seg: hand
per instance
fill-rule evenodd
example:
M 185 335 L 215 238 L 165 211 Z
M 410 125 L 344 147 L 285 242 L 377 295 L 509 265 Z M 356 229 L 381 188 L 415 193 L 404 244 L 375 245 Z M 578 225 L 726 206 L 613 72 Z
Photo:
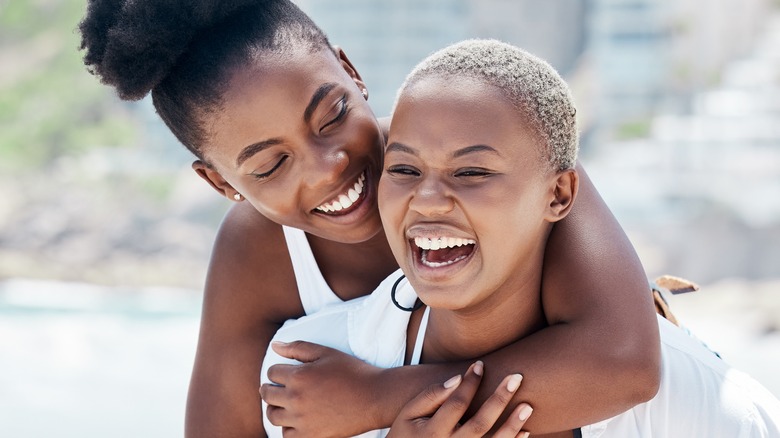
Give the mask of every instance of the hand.
M 465 377 L 455 376 L 443 384 L 432 385 L 406 404 L 393 424 L 388 436 L 409 437 L 414 436 L 437 437 L 481 437 L 490 432 L 519 387 L 522 377 L 518 374 L 507 376 L 480 408 L 475 415 L 463 424 L 459 423 L 471 402 L 481 381 L 484 365 L 480 360 L 470 367 Z M 512 437 L 528 438 L 529 433 L 520 431 L 533 410 L 528 404 L 521 403 L 495 432 L 493 436 L 501 438 Z
M 372 388 L 381 370 L 354 357 L 334 349 L 303 341 L 287 343 L 272 342 L 273 350 L 282 356 L 302 362 L 298 365 L 277 364 L 268 369 L 268 378 L 279 386 L 264 383 L 260 389 L 263 400 L 269 405 L 266 411 L 268 420 L 273 424 L 284 428 L 285 437 L 316 437 L 351 436 L 382 427 L 367 410 L 373 405 L 374 395 Z

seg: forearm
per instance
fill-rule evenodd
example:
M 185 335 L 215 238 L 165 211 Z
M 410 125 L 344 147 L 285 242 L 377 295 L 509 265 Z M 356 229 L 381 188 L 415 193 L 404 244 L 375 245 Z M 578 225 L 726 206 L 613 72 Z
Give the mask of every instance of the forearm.
M 534 409 L 534 413 L 523 429 L 536 433 L 546 433 L 567 430 L 611 417 L 651 398 L 657 387 L 658 372 L 653 349 L 644 349 L 641 340 L 637 343 L 637 337 L 644 336 L 644 329 L 628 330 L 618 333 L 607 333 L 607 325 L 584 321 L 580 323 L 556 324 L 481 358 L 485 363 L 483 382 L 471 406 L 470 413 L 474 412 L 490 395 L 503 378 L 515 372 L 525 377 L 519 390 L 507 408 L 508 413 L 521 402 L 528 402 Z M 404 405 L 429 384 L 443 382 L 454 375 L 465 372 L 471 362 L 417 365 L 385 370 L 374 389 L 376 402 L 371 413 L 375 419 L 377 427 L 388 427 Z
M 522 385 L 510 405 L 510 409 L 524 400 L 534 408 L 534 414 L 525 425 L 525 429 L 536 434 L 568 430 L 611 417 L 651 398 L 657 390 L 658 371 L 653 350 L 650 355 L 636 339 L 643 330 L 623 332 L 619 334 L 609 333 L 601 326 L 583 322 L 550 326 L 484 358 L 486 372 L 479 392 L 472 406 L 472 411 L 490 395 L 491 391 L 507 374 L 519 373 L 525 376 Z

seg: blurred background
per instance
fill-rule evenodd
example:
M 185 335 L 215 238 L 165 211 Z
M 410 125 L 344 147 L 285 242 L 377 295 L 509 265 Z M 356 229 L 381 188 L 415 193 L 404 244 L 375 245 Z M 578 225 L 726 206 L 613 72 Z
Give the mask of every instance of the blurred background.
M 467 37 L 495 37 L 527 49 L 552 63 L 571 84 L 581 117 L 582 143 L 581 161 L 632 240 L 651 278 L 668 272 L 701 283 L 703 291 L 671 298 L 671 305 L 682 321 L 733 365 L 748 372 L 780 396 L 780 354 L 780 0 L 298 0 L 298 4 L 347 52 L 369 86 L 371 104 L 377 115 L 388 115 L 395 91 L 413 65 L 434 50 Z M 75 27 L 85 11 L 85 0 L 0 0 L 0 435 L 10 437 L 62 436 L 166 437 L 182 435 L 185 397 L 197 338 L 202 284 L 216 227 L 229 204 L 196 176 L 189 166 L 192 159 L 157 118 L 149 101 L 124 103 L 83 69 Z

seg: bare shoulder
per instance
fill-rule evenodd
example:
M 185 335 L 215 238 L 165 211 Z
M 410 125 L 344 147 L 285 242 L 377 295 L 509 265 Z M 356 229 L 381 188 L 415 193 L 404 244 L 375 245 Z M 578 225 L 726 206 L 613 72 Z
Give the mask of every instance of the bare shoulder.
M 301 316 L 303 312 L 282 227 L 261 215 L 247 201 L 231 206 L 221 225 L 216 238 L 211 256 L 204 294 L 204 312 L 210 303 L 218 307 L 229 306 L 233 321 L 242 314 L 252 314 L 246 322 L 281 323 L 288 319 Z

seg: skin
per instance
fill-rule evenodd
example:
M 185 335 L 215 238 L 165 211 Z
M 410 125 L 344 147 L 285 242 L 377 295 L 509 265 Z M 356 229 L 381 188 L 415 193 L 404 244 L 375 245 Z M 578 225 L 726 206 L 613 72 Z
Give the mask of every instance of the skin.
M 577 175 L 573 169 L 556 172 L 544 160 L 543 143 L 499 89 L 470 78 L 429 77 L 420 80 L 403 91 L 394 114 L 385 155 L 385 170 L 379 186 L 380 211 L 388 240 L 400 266 L 422 301 L 430 307 L 430 316 L 422 349 L 421 363 L 460 360 L 483 355 L 537 331 L 545 325 L 540 293 L 545 243 L 553 224 L 568 215 L 579 185 Z M 419 246 L 419 241 L 451 238 L 465 238 L 474 243 L 456 250 L 428 250 Z M 419 324 L 410 324 L 407 336 L 407 356 L 414 348 Z M 463 434 L 452 425 L 444 424 L 436 435 Z M 413 320 L 422 319 L 423 308 L 413 314 Z M 394 424 L 407 431 L 409 423 L 399 425 L 398 419 Z
M 532 412 L 530 405 L 520 404 L 500 426 L 491 431 L 522 382 L 522 376 L 518 374 L 507 376 L 474 416 L 461 423 L 469 402 L 475 395 L 484 373 L 484 364 L 480 361 L 476 361 L 463 376 L 455 376 L 442 384 L 432 385 L 405 405 L 391 427 L 388 437 L 424 436 L 429 437 L 481 437 L 490 432 L 494 438 L 516 437 L 525 438 L 529 437 L 529 432 L 521 430 Z
M 366 86 L 343 53 L 317 52 L 294 53 L 283 58 L 264 57 L 262 66 L 246 66 L 233 74 L 222 109 L 210 125 L 213 136 L 204 150 L 206 162 L 195 161 L 193 169 L 228 200 L 238 192 L 245 198 L 228 212 L 217 236 L 206 282 L 200 335 L 188 398 L 185 433 L 189 436 L 256 436 L 262 433 L 258 374 L 268 342 L 283 321 L 304 314 L 279 222 L 305 229 L 320 269 L 329 285 L 344 300 L 367 294 L 397 267 L 381 228 L 373 191 L 377 187 L 383 143 L 382 130 L 360 92 Z M 472 405 L 480 406 L 507 375 L 521 372 L 527 379 L 509 406 L 513 408 L 524 399 L 536 408 L 525 428 L 537 432 L 560 430 L 606 418 L 653 397 L 658 387 L 659 348 L 656 322 L 644 272 L 628 240 L 581 169 L 581 177 L 579 206 L 553 228 L 546 247 L 542 283 L 542 302 L 549 327 L 484 357 L 487 372 Z M 405 404 L 430 385 L 440 383 L 467 369 L 471 361 L 380 370 L 334 350 L 303 343 L 284 346 L 285 354 L 308 363 L 300 367 L 271 369 L 289 382 L 282 391 L 262 393 L 271 404 L 282 407 L 292 436 L 347 435 L 390 425 Z M 366 169 L 367 204 L 346 216 L 332 217 L 312 211 L 350 188 Z M 278 138 L 282 141 L 254 155 L 239 166 L 235 161 L 247 145 Z M 328 82 L 338 84 L 320 102 L 307 122 L 302 118 L 317 89 Z M 344 119 L 334 125 L 331 119 L 346 94 L 349 108 Z M 277 175 L 260 180 L 250 174 L 266 173 L 275 167 Z M 565 421 L 555 413 L 571 412 Z

